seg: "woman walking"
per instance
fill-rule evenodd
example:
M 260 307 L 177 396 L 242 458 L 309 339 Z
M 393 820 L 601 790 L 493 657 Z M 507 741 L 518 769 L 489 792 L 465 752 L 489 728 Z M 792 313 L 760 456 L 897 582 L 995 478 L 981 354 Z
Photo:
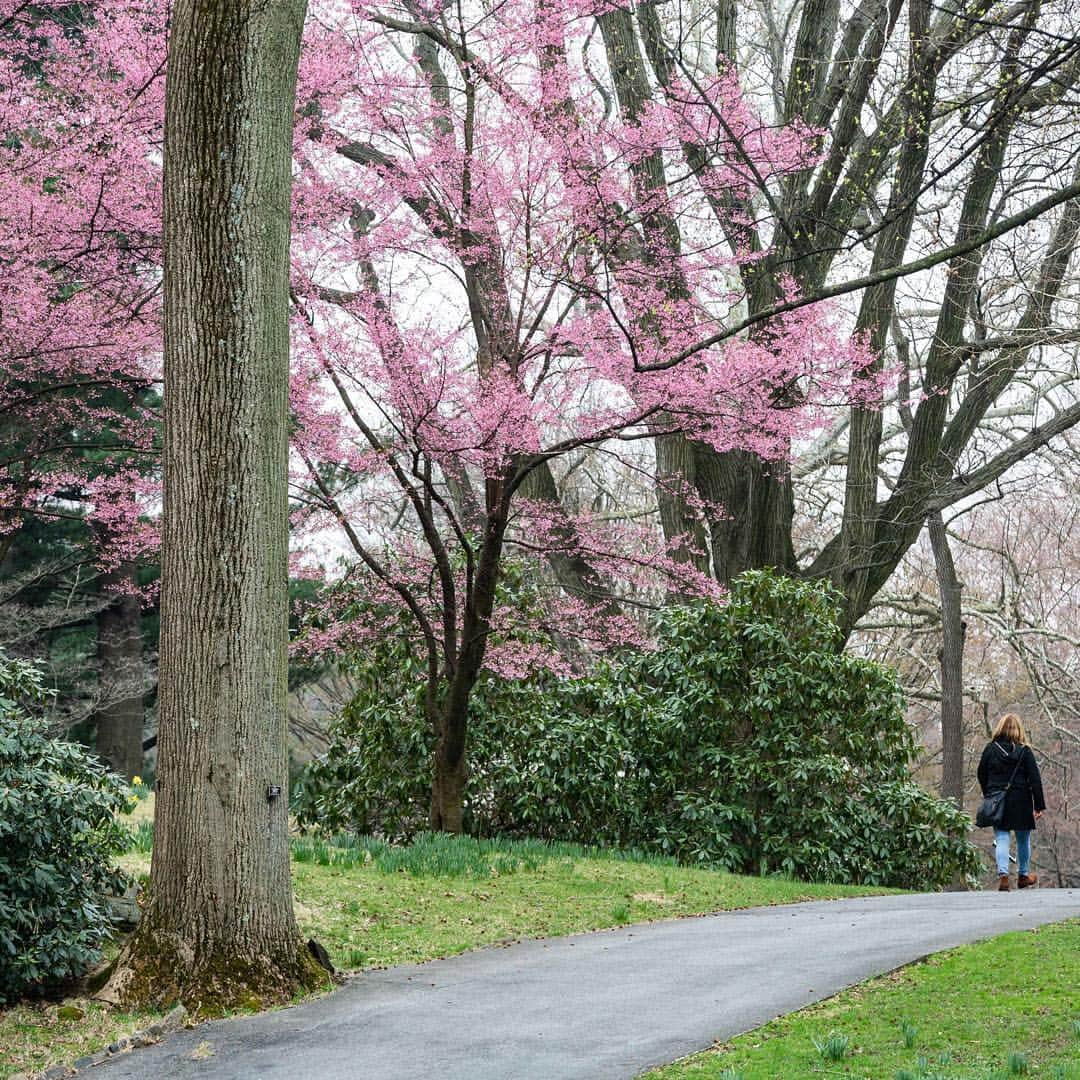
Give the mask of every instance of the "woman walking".
M 1000 720 L 982 754 L 977 775 L 984 797 L 993 792 L 1006 791 L 1003 819 L 999 828 L 994 829 L 996 863 L 999 876 L 999 891 L 1009 891 L 1009 863 L 1010 831 L 1015 832 L 1018 869 L 1017 887 L 1021 889 L 1036 885 L 1037 878 L 1030 874 L 1031 834 L 1046 808 L 1040 772 L 1019 717 L 1008 712 Z

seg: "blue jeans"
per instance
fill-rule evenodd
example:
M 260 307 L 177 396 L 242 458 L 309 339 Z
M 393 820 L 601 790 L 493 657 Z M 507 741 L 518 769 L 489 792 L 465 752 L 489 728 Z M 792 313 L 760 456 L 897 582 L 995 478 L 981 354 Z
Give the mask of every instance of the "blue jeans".
M 1009 869 L 1010 831 L 994 829 L 996 865 L 999 875 L 1008 875 Z M 1017 843 L 1017 861 L 1019 874 L 1027 876 L 1030 866 L 1031 840 L 1031 830 L 1015 830 Z

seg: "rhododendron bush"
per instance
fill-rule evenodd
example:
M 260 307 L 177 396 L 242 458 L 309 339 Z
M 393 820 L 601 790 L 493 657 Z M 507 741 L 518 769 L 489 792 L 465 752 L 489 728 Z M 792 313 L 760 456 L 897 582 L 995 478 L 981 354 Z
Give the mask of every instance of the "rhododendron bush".
M 683 488 L 675 462 L 690 440 L 778 461 L 835 406 L 876 391 L 866 352 L 821 304 L 797 307 L 754 331 L 705 347 L 746 314 L 739 272 L 764 254 L 742 243 L 752 194 L 813 162 L 815 133 L 797 123 L 777 128 L 758 119 L 730 73 L 672 82 L 661 104 L 644 94 L 613 109 L 612 65 L 620 64 L 619 5 L 602 0 L 447 6 L 409 0 L 403 4 L 315 3 L 310 8 L 297 108 L 294 199 L 292 400 L 298 572 L 321 573 L 329 534 L 343 538 L 347 563 L 305 636 L 310 652 L 360 645 L 383 624 L 365 616 L 389 602 L 408 613 L 424 663 L 427 711 L 437 742 L 432 823 L 459 829 L 469 696 L 484 665 L 508 675 L 568 663 L 568 648 L 643 642 L 639 610 L 671 596 L 716 596 L 693 526 L 700 513 L 723 511 Z M 3 28 L 5 110 L 3 255 L 8 266 L 1 358 L 5 425 L 23 433 L 13 456 L 0 459 L 5 529 L 17 528 L 21 513 L 75 499 L 119 535 L 153 504 L 133 464 L 152 442 L 148 400 L 157 349 L 157 221 L 164 12 L 130 1 L 63 27 L 65 5 L 38 5 L 33 16 L 9 1 Z M 615 485 L 658 489 L 663 531 L 651 517 L 619 520 L 594 495 Z M 537 584 L 527 603 L 501 600 L 496 588 L 507 554 L 534 562 Z M 108 445 L 110 466 L 88 468 L 80 447 L 88 437 Z M 661 170 L 686 158 L 698 166 Z
M 838 594 L 825 586 L 755 570 L 735 578 L 725 603 L 670 606 L 657 621 L 658 648 L 604 658 L 582 677 L 561 680 L 542 673 L 524 681 L 485 675 L 477 685 L 465 813 L 470 833 L 481 836 L 524 836 L 657 852 L 742 873 L 778 872 L 801 878 L 918 888 L 942 887 L 979 871 L 968 817 L 948 801 L 935 799 L 911 779 L 909 769 L 918 751 L 903 713 L 903 698 L 892 670 L 835 649 L 840 631 Z M 432 738 L 417 706 L 417 693 L 388 694 L 386 684 L 417 664 L 395 635 L 388 635 L 349 669 L 357 693 L 334 723 L 331 747 L 305 771 L 293 804 L 302 825 L 330 834 L 344 830 L 405 840 L 426 828 L 425 782 Z

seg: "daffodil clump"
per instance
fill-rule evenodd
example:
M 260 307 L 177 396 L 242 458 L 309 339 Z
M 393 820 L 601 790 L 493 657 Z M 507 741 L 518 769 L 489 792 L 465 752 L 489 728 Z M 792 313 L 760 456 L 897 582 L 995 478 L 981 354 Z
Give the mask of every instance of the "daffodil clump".
M 127 795 L 128 807 L 132 811 L 147 794 L 145 785 L 141 777 L 136 775 L 131 780 L 131 786 Z

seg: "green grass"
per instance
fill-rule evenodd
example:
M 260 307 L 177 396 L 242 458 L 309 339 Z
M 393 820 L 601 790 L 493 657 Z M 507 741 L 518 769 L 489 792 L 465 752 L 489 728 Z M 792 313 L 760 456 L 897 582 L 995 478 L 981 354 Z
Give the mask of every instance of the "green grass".
M 93 1053 L 103 1048 L 120 1036 L 145 1027 L 159 1016 L 155 1013 L 129 1013 L 83 999 L 62 1003 L 70 1008 L 77 1007 L 79 1015 L 60 1016 L 61 1003 L 28 1003 L 0 1011 L 0 1077 L 7 1077 L 16 1072 L 36 1073 L 59 1063 L 70 1063 L 82 1056 Z
M 294 842 L 293 875 L 297 915 L 305 934 L 315 935 L 337 964 L 346 970 L 426 960 L 527 937 L 547 937 L 723 909 L 865 894 L 876 890 L 830 885 L 814 885 L 778 878 L 754 878 L 689 867 L 635 853 L 606 853 L 566 844 L 546 844 L 534 841 L 483 841 L 427 835 L 407 848 L 394 848 L 361 838 Z
M 300 838 L 293 841 L 293 878 L 296 912 L 302 935 L 320 940 L 340 970 L 351 971 L 444 957 L 481 946 L 531 937 L 553 936 L 722 909 L 867 894 L 883 890 L 801 883 L 780 878 L 749 878 L 676 865 L 672 860 L 532 841 L 484 841 L 429 834 L 404 849 L 367 838 L 343 837 L 330 841 Z M 17 1071 L 37 1071 L 96 1050 L 150 1022 L 153 1017 L 116 1012 L 80 999 L 76 1003 L 87 1015 L 75 1024 L 58 1019 L 56 1005 L 27 1005 L 0 1011 L 0 1080 Z M 148 874 L 152 839 L 148 807 L 140 806 L 134 816 L 132 848 L 119 862 L 135 876 Z
M 1053 1080 L 1080 1080 L 1080 919 L 1035 930 L 1014 933 L 936 955 L 923 962 L 843 992 L 837 996 L 737 1037 L 719 1048 L 649 1074 L 649 1080 L 792 1080 L 815 1077 L 849 1077 L 864 1080 L 1002 1080 L 1019 1075 Z M 830 1057 L 830 1043 L 836 1051 L 845 1039 L 848 1053 Z

